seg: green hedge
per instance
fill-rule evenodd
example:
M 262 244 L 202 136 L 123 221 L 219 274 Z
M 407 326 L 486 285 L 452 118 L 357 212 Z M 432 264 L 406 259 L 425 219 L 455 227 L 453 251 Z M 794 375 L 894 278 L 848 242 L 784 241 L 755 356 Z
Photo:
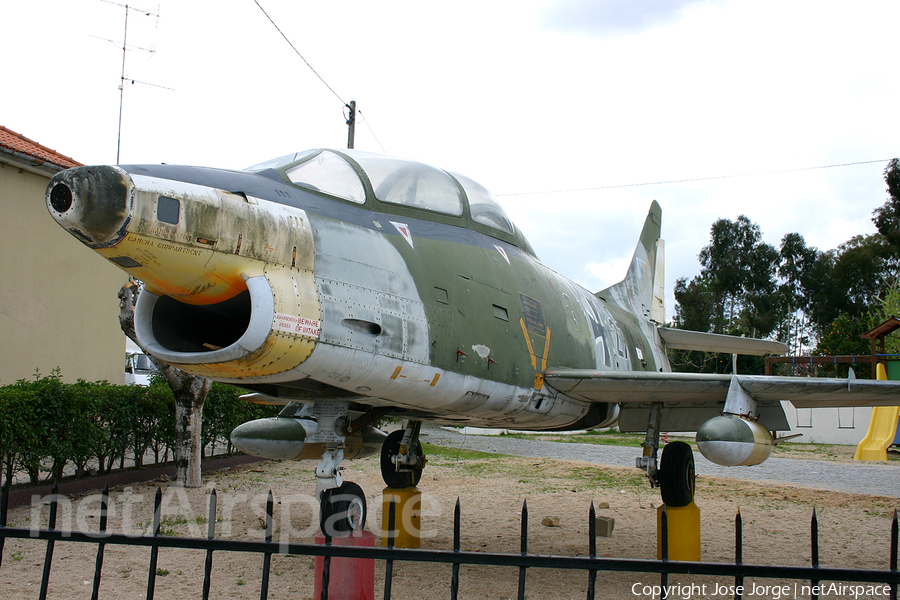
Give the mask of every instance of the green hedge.
M 157 463 L 173 458 L 174 432 L 174 399 L 172 391 L 162 377 L 155 377 L 147 387 L 80 381 L 74 384 L 64 384 L 58 371 L 46 377 L 36 374 L 33 380 L 20 380 L 14 384 L 0 387 L 0 465 L 5 481 L 14 473 L 25 472 L 33 483 L 43 479 L 54 480 L 61 478 L 66 467 L 73 466 L 77 478 L 89 467 L 100 472 L 109 472 L 117 463 L 122 466 L 126 457 L 132 458 L 139 467 L 146 453 L 152 452 Z M 202 436 L 205 454 L 231 452 L 229 432 L 242 422 L 275 414 L 279 407 L 254 405 L 240 400 L 241 391 L 232 386 L 215 383 L 205 401 Z

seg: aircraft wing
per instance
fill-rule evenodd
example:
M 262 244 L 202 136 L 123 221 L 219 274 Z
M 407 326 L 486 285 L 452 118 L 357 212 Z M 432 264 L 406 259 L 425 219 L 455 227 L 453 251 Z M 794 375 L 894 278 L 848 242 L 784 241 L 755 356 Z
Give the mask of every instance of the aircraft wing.
M 762 402 L 787 400 L 798 408 L 871 406 L 900 406 L 900 381 L 824 378 L 702 374 L 665 372 L 611 371 L 568 369 L 553 369 L 544 373 L 544 382 L 556 390 L 569 396 L 590 402 L 609 402 L 626 404 L 660 402 L 669 404 L 680 403 L 690 404 L 705 402 L 725 402 L 733 379 L 751 397 Z

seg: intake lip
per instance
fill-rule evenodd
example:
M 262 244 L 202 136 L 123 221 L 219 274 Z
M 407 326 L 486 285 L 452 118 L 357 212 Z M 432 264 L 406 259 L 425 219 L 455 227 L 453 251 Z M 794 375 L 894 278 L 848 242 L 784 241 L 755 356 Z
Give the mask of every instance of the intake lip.
M 88 246 L 95 249 L 114 246 L 125 237 L 132 213 L 134 197 L 132 180 L 121 168 L 113 166 L 94 166 L 69 169 L 59 173 L 50 180 L 46 193 L 46 205 L 52 217 L 64 228 Z
M 263 275 L 245 280 L 250 298 L 249 315 L 241 315 L 237 320 L 244 329 L 239 337 L 224 347 L 202 351 L 187 351 L 175 346 L 196 347 L 202 339 L 160 339 L 159 334 L 168 324 L 170 331 L 169 338 L 181 328 L 178 323 L 166 323 L 166 312 L 156 310 L 162 297 L 144 289 L 140 295 L 135 310 L 135 325 L 138 342 L 152 355 L 168 363 L 178 365 L 200 365 L 221 363 L 243 359 L 257 351 L 264 343 L 270 334 L 275 313 L 272 287 Z M 203 327 L 183 334 L 194 336 L 203 336 Z M 223 328 L 220 315 L 217 330 Z

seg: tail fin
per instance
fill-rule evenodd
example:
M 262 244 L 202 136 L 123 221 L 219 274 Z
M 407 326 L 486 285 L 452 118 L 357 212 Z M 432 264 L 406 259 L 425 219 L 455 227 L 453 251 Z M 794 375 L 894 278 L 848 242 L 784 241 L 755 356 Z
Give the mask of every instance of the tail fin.
M 665 324 L 664 265 L 664 241 L 661 237 L 661 206 L 654 200 L 651 205 L 642 230 L 629 268 L 624 280 L 597 294 L 609 297 L 621 305 L 629 306 L 635 313 L 660 324 Z

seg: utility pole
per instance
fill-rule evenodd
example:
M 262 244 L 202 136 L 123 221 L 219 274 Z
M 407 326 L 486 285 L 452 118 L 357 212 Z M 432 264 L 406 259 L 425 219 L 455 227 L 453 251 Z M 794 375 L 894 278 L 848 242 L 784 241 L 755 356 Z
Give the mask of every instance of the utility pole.
M 348 126 L 348 136 L 347 149 L 354 149 L 356 116 L 356 101 L 352 101 L 346 106 L 349 110 L 346 122 Z

